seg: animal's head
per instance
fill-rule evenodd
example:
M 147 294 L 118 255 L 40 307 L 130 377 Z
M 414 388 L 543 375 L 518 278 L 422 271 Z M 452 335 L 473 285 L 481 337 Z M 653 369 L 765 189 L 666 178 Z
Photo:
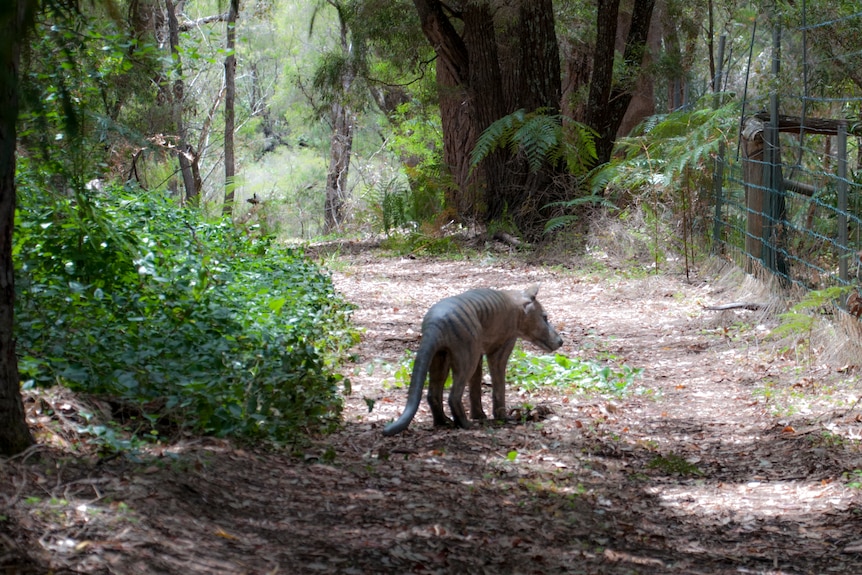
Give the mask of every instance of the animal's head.
M 519 303 L 524 309 L 524 316 L 520 324 L 521 337 L 527 340 L 548 352 L 558 349 L 563 342 L 561 337 L 549 322 L 547 315 L 536 298 L 539 286 L 535 284 L 520 292 Z

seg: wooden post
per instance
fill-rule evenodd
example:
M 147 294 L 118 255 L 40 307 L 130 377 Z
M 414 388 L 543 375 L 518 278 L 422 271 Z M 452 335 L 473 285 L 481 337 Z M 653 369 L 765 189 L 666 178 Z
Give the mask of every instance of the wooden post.
M 764 208 L 766 219 L 763 231 L 762 260 L 765 267 L 773 272 L 783 280 L 788 280 L 788 268 L 783 254 L 784 248 L 784 230 L 786 218 L 786 205 L 782 180 L 780 140 L 779 96 L 774 90 L 769 96 L 769 110 L 770 118 L 766 131 L 765 138 L 767 147 L 764 155 L 765 167 L 764 187 L 768 195 Z M 776 23 L 773 30 L 772 74 L 777 82 L 779 78 L 780 66 L 781 29 Z
M 723 190 L 724 170 L 724 166 L 726 151 L 725 141 L 722 139 L 719 144 L 718 154 L 715 160 L 713 180 L 714 205 L 714 218 L 712 251 L 714 255 L 719 252 L 721 243 Z M 726 39 L 726 33 L 720 37 L 718 53 L 718 66 L 715 77 L 713 80 L 713 89 L 715 96 L 713 107 L 717 109 L 720 105 L 718 93 L 721 87 L 721 79 L 723 75 L 723 62 Z
M 753 268 L 753 262 L 761 259 L 762 251 L 763 221 L 763 215 L 765 192 L 763 184 L 764 164 L 763 160 L 764 146 L 763 136 L 764 128 L 763 122 L 755 118 L 751 117 L 746 119 L 742 135 L 743 171 L 746 207 L 746 226 L 745 251 L 749 258 L 746 271 L 751 272 Z
M 847 157 L 847 127 L 846 122 L 841 122 L 838 127 L 837 142 L 837 183 L 836 187 L 837 195 L 837 217 L 839 254 L 839 278 L 845 284 L 848 280 L 848 260 L 850 253 L 848 246 L 847 213 L 848 204 Z

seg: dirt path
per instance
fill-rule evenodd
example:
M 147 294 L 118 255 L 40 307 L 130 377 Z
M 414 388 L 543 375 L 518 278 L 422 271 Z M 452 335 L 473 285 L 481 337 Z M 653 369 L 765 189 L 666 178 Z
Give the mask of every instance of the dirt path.
M 363 367 L 380 360 L 398 364 L 405 347 L 414 350 L 421 316 L 434 301 L 474 286 L 516 288 L 540 281 L 540 299 L 566 341 L 561 351 L 571 357 L 594 358 L 644 369 L 638 393 L 617 399 L 540 396 L 529 401 L 549 403 L 556 415 L 542 424 L 464 431 L 433 430 L 424 407 L 404 437 L 379 438 L 379 426 L 403 410 L 404 390 L 380 390 L 380 370 L 353 373 L 355 395 L 351 404 L 367 455 L 380 471 L 410 482 L 413 495 L 397 494 L 406 502 L 438 497 L 429 493 L 445 490 L 442 503 L 429 506 L 447 513 L 415 515 L 409 506 L 394 514 L 411 551 L 425 550 L 428 570 L 476 571 L 504 566 L 508 572 L 641 573 L 862 573 L 857 491 L 846 489 L 840 475 L 860 467 L 858 446 L 822 444 L 819 432 L 793 433 L 794 426 L 808 429 L 806 417 L 777 417 L 764 392 L 814 381 L 824 373 L 805 373 L 793 358 L 782 359 L 757 344 L 758 327 L 747 327 L 748 337 L 733 337 L 734 325 L 760 319 L 750 311 L 711 312 L 701 309 L 733 291 L 706 281 L 664 276 L 626 280 L 530 267 L 471 262 L 381 261 L 359 257 L 337 279 L 338 287 L 360 306 L 355 319 L 368 330 L 359 351 Z M 365 396 L 378 399 L 374 413 L 365 414 Z M 464 558 L 452 559 L 452 546 L 463 548 Z M 453 481 L 439 482 L 435 470 Z M 519 454 L 513 463 L 506 458 L 512 451 Z M 381 461 L 381 451 L 394 454 Z
M 843 373 L 797 365 L 794 353 L 781 358 L 761 347 L 755 311 L 707 312 L 700 306 L 727 301 L 726 286 L 672 276 L 631 279 L 530 266 L 507 258 L 455 262 L 385 258 L 361 254 L 341 258 L 335 277 L 337 288 L 358 306 L 354 320 L 365 329 L 355 364 L 347 367 L 354 389 L 347 401 L 344 431 L 324 439 L 301 460 L 278 453 L 238 449 L 227 442 L 203 439 L 170 449 L 159 466 L 113 461 L 94 469 L 64 463 L 60 477 L 31 467 L 17 472 L 17 502 L 33 490 L 92 501 L 89 511 L 74 507 L 63 528 L 43 534 L 33 561 L 87 573 L 411 573 L 738 574 L 862 574 L 862 524 L 859 489 L 847 488 L 847 474 L 862 467 L 855 414 L 826 418 L 803 400 L 815 393 L 854 397 Z M 401 414 L 406 391 L 393 386 L 392 371 L 417 344 L 421 316 L 433 302 L 475 286 L 518 288 L 540 282 L 539 298 L 564 339 L 564 355 L 644 369 L 634 391 L 619 397 L 584 396 L 547 389 L 531 396 L 509 389 L 508 404 L 544 404 L 554 411 L 545 421 L 461 430 L 434 429 L 425 402 L 407 432 L 392 438 L 381 437 L 381 425 Z M 0 542 L 13 549 L 14 537 L 3 535 L 3 514 L 0 510 Z M 782 389 L 799 391 L 792 407 Z M 16 525 L 16 530 L 38 531 L 39 525 Z

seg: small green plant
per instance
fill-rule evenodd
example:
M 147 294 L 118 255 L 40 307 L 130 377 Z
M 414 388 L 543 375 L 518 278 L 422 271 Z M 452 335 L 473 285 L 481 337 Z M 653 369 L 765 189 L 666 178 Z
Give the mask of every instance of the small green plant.
M 625 394 L 643 372 L 643 368 L 635 368 L 625 365 L 617 366 L 591 361 L 570 358 L 561 354 L 539 356 L 525 352 L 517 346 L 510 357 L 507 369 L 507 382 L 528 391 L 535 391 L 543 387 L 556 387 L 573 392 L 596 393 L 606 393 L 616 395 Z M 414 358 L 413 354 L 408 352 L 404 356 L 394 372 L 393 386 L 397 388 L 409 387 Z M 534 406 L 525 403 L 522 407 L 522 413 L 528 413 Z M 445 388 L 450 388 L 452 381 L 450 372 L 445 383 Z M 483 373 L 488 374 L 487 364 L 483 359 Z
M 759 386 L 752 391 L 752 395 L 762 398 L 763 401 L 768 403 L 776 398 L 776 384 L 770 380 L 764 379 L 761 386 Z
M 617 366 L 573 358 L 560 354 L 536 356 L 516 347 L 510 359 L 507 378 L 511 383 L 529 391 L 545 386 L 552 386 L 569 390 L 590 393 L 607 393 L 617 395 L 626 393 L 643 370 L 625 365 Z
M 400 256 L 410 255 L 415 256 L 462 256 L 462 250 L 455 239 L 449 236 L 436 237 L 417 231 L 405 233 L 392 233 L 381 241 L 381 248 L 388 250 Z
M 815 436 L 812 440 L 812 442 L 825 447 L 833 448 L 844 447 L 856 443 L 855 441 L 839 434 L 834 433 L 828 430 L 825 430 L 821 432 L 820 436 Z
M 392 385 L 396 388 L 404 388 L 409 387 L 414 360 L 414 354 L 409 351 L 405 352 L 393 373 Z
M 812 361 L 811 336 L 817 321 L 814 311 L 826 308 L 832 308 L 841 298 L 854 289 L 852 286 L 834 286 L 826 289 L 809 291 L 801 301 L 791 307 L 790 311 L 780 314 L 781 324 L 772 331 L 771 338 L 776 339 L 791 336 L 802 336 L 809 343 L 806 347 L 808 351 L 808 362 Z
M 666 456 L 660 455 L 652 459 L 647 465 L 648 468 L 659 470 L 669 474 L 688 476 L 698 476 L 703 475 L 703 471 L 693 464 L 687 461 L 681 456 L 674 454 L 670 454 Z
M 850 472 L 845 472 L 843 475 L 847 483 L 847 487 L 853 489 L 862 489 L 862 470 L 856 469 Z
M 393 374 L 394 380 L 392 385 L 396 388 L 404 388 L 409 387 L 411 380 L 412 372 L 415 359 L 414 353 L 407 351 L 403 356 Z M 444 384 L 445 389 L 451 388 L 452 378 L 450 371 Z
M 111 455 L 119 453 L 127 453 L 136 454 L 146 445 L 148 436 L 144 434 L 138 434 L 113 422 L 103 425 L 88 425 L 80 428 L 78 432 L 85 436 L 89 436 L 88 443 L 97 447 L 102 455 Z

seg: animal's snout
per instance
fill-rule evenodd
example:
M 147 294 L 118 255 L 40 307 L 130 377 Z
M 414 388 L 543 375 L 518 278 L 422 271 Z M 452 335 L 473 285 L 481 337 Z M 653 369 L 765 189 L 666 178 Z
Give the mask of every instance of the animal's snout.
M 544 342 L 545 351 L 551 352 L 561 347 L 563 343 L 563 339 L 555 329 L 548 323 L 548 337 L 546 337 Z

